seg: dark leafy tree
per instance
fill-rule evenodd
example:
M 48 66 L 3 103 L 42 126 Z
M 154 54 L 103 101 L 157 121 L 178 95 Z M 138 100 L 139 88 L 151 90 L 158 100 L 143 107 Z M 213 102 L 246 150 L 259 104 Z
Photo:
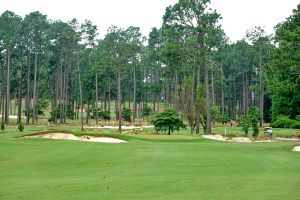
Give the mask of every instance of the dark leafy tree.
M 159 132 L 168 132 L 168 136 L 169 135 L 175 130 L 179 131 L 181 128 L 185 129 L 186 127 L 186 126 L 183 122 L 183 121 L 180 117 L 174 110 L 170 109 L 166 109 L 165 111 L 158 114 L 155 117 L 152 121 L 155 127 L 155 130 Z
M 300 38 L 299 28 L 300 24 L 300 4 L 293 12 L 293 15 L 289 17 L 286 21 L 282 23 L 277 25 L 276 30 L 275 41 L 277 47 L 273 48 L 271 52 L 271 59 L 269 63 L 266 68 L 266 74 L 267 90 L 271 93 L 272 97 L 272 121 L 276 121 L 277 118 L 281 115 L 285 115 L 292 119 L 295 119 L 297 115 L 300 115 L 300 69 L 300 50 L 299 46 Z

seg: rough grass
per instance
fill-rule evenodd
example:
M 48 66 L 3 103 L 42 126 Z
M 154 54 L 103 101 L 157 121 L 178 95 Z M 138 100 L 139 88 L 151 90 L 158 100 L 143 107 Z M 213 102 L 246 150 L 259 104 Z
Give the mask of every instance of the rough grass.
M 46 200 L 58 199 L 63 200 L 101 199 L 106 200 L 123 199 L 180 200 L 184 199 L 227 200 L 250 200 L 255 199 L 260 200 L 295 200 L 300 198 L 300 153 L 292 152 L 291 147 L 296 143 L 287 143 L 283 142 L 262 144 L 245 144 L 210 141 L 197 136 L 182 135 L 164 136 L 155 135 L 127 136 L 128 143 L 116 144 L 86 143 L 75 141 L 54 140 L 42 139 L 10 139 L 17 136 L 43 131 L 48 128 L 36 127 L 27 128 L 25 133 L 16 133 L 12 127 L 7 129 L 7 134 L 0 134 L 0 199 L 7 200 L 15 199 Z M 68 129 L 66 130 L 80 134 L 79 130 Z M 62 131 L 67 129 L 59 128 L 50 131 Z M 104 131 L 98 134 L 111 134 Z
M 290 138 L 293 137 L 299 137 L 300 139 L 300 129 L 274 128 L 272 128 L 273 132 L 273 136 L 278 137 Z M 245 135 L 243 131 L 242 133 L 241 127 L 237 127 L 219 126 L 215 126 L 212 130 L 213 133 L 216 134 L 225 134 L 225 127 L 226 129 L 226 133 L 230 135 L 243 136 Z M 262 129 L 264 128 L 259 128 L 259 131 L 260 135 L 263 135 L 264 130 Z M 250 127 L 248 136 L 252 135 L 252 130 Z

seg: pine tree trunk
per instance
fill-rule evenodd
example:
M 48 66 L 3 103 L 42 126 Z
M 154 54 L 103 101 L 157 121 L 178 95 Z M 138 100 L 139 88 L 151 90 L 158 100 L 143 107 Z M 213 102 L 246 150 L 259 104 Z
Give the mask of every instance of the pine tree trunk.
M 89 124 L 89 114 L 90 110 L 89 112 L 90 108 L 90 102 L 87 102 L 87 106 L 86 115 L 86 124 Z
M 48 73 L 48 82 L 50 89 L 51 103 L 51 110 L 53 111 L 54 110 L 54 106 L 55 102 L 53 101 L 55 101 L 54 94 L 54 90 L 52 85 L 52 81 Z
M 132 85 L 130 84 L 132 83 L 128 82 L 128 88 L 127 86 L 128 90 L 128 107 L 131 111 L 131 94 L 132 90 L 130 86 Z M 126 98 L 124 102 L 124 107 L 126 107 Z
M 54 109 L 60 109 L 60 106 L 58 102 L 59 102 L 59 85 L 60 81 L 59 68 L 57 68 L 56 73 L 56 77 L 55 81 L 56 79 L 55 84 L 56 82 L 55 87 L 55 102 L 54 100 L 55 104 Z M 55 114 L 54 120 L 55 125 L 58 121 L 58 119 L 56 115 Z
M 133 97 L 133 121 L 134 123 L 137 116 L 137 112 L 136 97 L 136 68 L 134 64 L 133 74 L 134 78 L 133 76 L 134 85 L 134 89 L 133 94 L 134 92 Z
M 6 91 L 5 108 L 5 124 L 9 124 L 9 110 L 10 94 L 10 75 L 11 71 L 10 73 L 12 62 L 12 52 L 9 50 L 8 49 L 7 56 L 7 62 L 6 79 Z
M 118 98 L 116 95 L 115 104 L 115 117 L 117 122 L 119 120 L 119 116 L 118 111 L 119 113 L 118 108 Z M 117 96 L 118 94 L 118 90 L 116 90 L 117 92 Z M 117 87 L 118 89 L 118 86 Z
M 246 100 L 246 113 L 244 114 L 248 114 L 249 102 L 249 84 L 248 77 L 248 73 L 246 73 L 245 80 L 246 88 L 245 86 L 246 90 L 245 92 Z
M 2 77 L 0 92 L 0 114 L 2 118 L 2 107 L 3 109 L 2 105 L 3 95 L 3 90 L 2 89 L 4 84 L 3 79 Z M 0 64 L 2 72 L 3 73 L 4 73 L 4 69 L 2 68 L 1 61 L 1 56 L 0 59 Z
M 142 81 L 141 86 L 140 84 L 141 88 L 141 99 L 140 103 L 141 105 L 139 107 L 139 115 L 140 113 L 139 117 L 144 119 L 143 114 L 142 116 L 143 109 L 144 111 L 145 99 L 145 94 L 144 81 Z M 141 80 L 146 80 L 145 79 L 145 70 L 142 68 L 143 73 L 141 73 Z
M 120 69 L 118 69 L 117 72 L 117 101 L 118 107 L 117 105 L 118 113 L 118 129 L 121 134 L 122 128 L 122 124 L 121 109 L 121 78 Z
M 221 111 L 222 115 L 224 115 L 225 105 L 225 101 L 224 86 L 224 79 L 223 68 L 221 65 L 221 88 L 222 86 L 221 91 Z
M 211 134 L 211 102 L 209 89 L 209 85 L 208 70 L 206 63 L 204 63 L 204 71 L 205 87 L 205 91 L 206 107 L 206 118 L 207 116 L 206 127 L 205 134 Z
M 38 115 L 39 117 L 38 113 L 39 107 L 37 103 L 36 106 L 36 118 L 35 119 L 37 124 L 38 120 Z M 36 94 L 36 102 L 38 102 L 38 91 Z M 38 80 L 38 79 L 37 78 L 37 80 Z
M 81 130 L 83 133 L 83 93 L 82 89 L 81 76 L 79 65 L 79 61 L 76 62 L 78 62 L 77 65 L 79 75 L 78 76 L 79 82 L 80 98 L 80 102 L 81 118 Z
M 100 107 L 101 111 L 104 111 L 106 108 L 106 99 L 105 94 L 102 94 L 100 97 Z
M 34 74 L 34 78 L 33 93 L 33 105 L 32 120 L 32 124 L 35 124 L 36 122 L 36 103 L 37 105 L 36 96 L 36 92 L 37 78 L 38 58 L 37 52 L 35 52 L 35 59 Z
M 157 112 L 160 112 L 160 98 L 161 94 L 159 93 L 158 93 L 157 106 Z
M 247 99 L 246 89 L 246 85 L 245 74 L 243 74 L 243 115 L 246 115 L 246 105 L 247 107 L 246 103 Z
M 233 106 L 234 106 L 233 110 L 234 114 L 233 113 L 234 117 L 234 120 L 238 119 L 237 118 L 237 90 L 236 81 L 235 79 L 233 85 L 234 83 L 234 101 Z
M 27 87 L 26 102 L 26 106 L 25 104 L 26 110 L 25 108 L 26 112 L 26 125 L 29 125 L 30 117 L 29 119 L 30 106 L 31 102 L 30 85 L 30 73 L 31 75 L 30 68 L 31 68 L 30 65 L 30 56 L 29 51 L 26 57 L 27 57 Z
M 152 94 L 153 98 L 153 111 L 156 111 L 156 102 L 155 95 L 156 97 L 155 93 Z
M 215 89 L 214 76 L 214 72 L 212 68 L 211 73 L 211 81 L 212 95 L 211 94 L 212 98 L 212 106 L 215 106 L 216 104 L 215 93 Z
M 14 105 L 13 112 L 12 112 L 14 116 L 18 115 L 16 114 L 17 100 L 17 93 L 16 91 L 14 98 Z M 11 107 L 12 107 L 12 106 L 11 105 Z
M 144 101 L 143 110 L 146 106 L 147 108 L 147 103 L 148 99 L 147 94 L 147 81 L 148 83 L 147 76 L 147 71 L 148 70 L 144 69 L 144 74 L 145 84 L 143 81 L 143 103 Z
M 175 99 L 176 111 L 179 112 L 179 102 L 178 104 L 179 100 L 178 87 L 178 77 L 177 70 L 175 70 L 175 86 L 174 84 L 175 88 Z
M 95 77 L 96 89 L 96 103 L 95 107 L 96 113 L 96 124 L 97 126 L 99 121 L 98 110 L 98 76 L 97 73 Z
M 108 111 L 111 112 L 111 90 L 110 79 L 108 82 Z
M 196 134 L 200 134 L 200 109 L 198 95 L 198 91 L 197 91 L 200 85 L 200 67 L 199 65 L 197 71 L 196 88 L 194 87 L 195 78 L 194 77 L 194 70 L 193 73 L 193 82 L 192 91 L 194 91 L 196 89 L 195 96 L 194 93 L 192 93 L 192 102 L 195 98 L 196 104 L 195 110 L 196 112 L 195 124 Z
M 21 122 L 21 115 L 22 109 L 21 111 L 22 105 L 22 71 L 23 71 L 22 69 L 23 65 L 22 61 L 21 62 L 20 67 L 20 71 L 19 84 L 18 99 L 18 110 L 17 123 L 20 124 Z M 22 59 L 23 58 L 23 54 L 21 58 L 21 61 Z
M 3 65 L 1 65 L 2 69 L 2 80 L 1 95 L 1 116 L 2 120 L 1 118 L 2 121 L 0 122 L 4 123 L 5 113 L 5 93 L 4 95 L 5 91 L 5 78 L 6 70 L 5 70 Z
M 261 118 L 260 122 L 260 126 L 263 126 L 264 116 L 264 91 L 263 74 L 263 65 L 262 54 L 262 50 L 260 50 L 260 120 Z
M 104 111 L 107 111 L 107 94 L 104 94 Z
M 198 66 L 197 71 L 197 81 L 196 85 L 199 86 L 200 84 L 200 66 Z M 194 73 L 194 72 L 193 71 L 193 73 Z
M 63 123 L 66 124 L 67 113 L 68 103 L 68 78 L 69 68 L 70 67 L 66 66 L 64 74 L 64 104 L 62 105 L 64 105 L 63 109 L 64 107 L 63 118 Z
M 60 66 L 59 81 L 59 87 L 60 85 L 59 89 L 60 93 L 59 100 L 60 118 L 60 122 L 62 125 L 63 121 L 63 59 L 61 54 L 60 61 Z

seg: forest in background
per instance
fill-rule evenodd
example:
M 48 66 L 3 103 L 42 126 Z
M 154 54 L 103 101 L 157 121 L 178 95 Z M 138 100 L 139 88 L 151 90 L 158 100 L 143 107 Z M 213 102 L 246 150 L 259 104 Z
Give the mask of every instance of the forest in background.
M 222 122 L 237 120 L 254 108 L 258 110 L 261 122 L 273 122 L 285 120 L 293 124 L 294 128 L 300 128 L 300 124 L 293 121 L 300 121 L 300 20 L 300 5 L 294 10 L 292 15 L 283 22 L 278 24 L 274 36 L 267 35 L 261 27 L 256 27 L 248 31 L 243 39 L 233 43 L 229 41 L 220 24 L 221 16 L 214 10 L 208 8 L 210 1 L 179 0 L 175 5 L 166 8 L 161 28 L 153 28 L 148 37 L 143 37 L 139 28 L 133 26 L 126 29 L 111 26 L 103 39 L 98 39 L 97 27 L 88 19 L 81 25 L 75 18 L 68 22 L 49 20 L 47 16 L 37 11 L 30 13 L 23 18 L 10 11 L 6 11 L 0 15 L 0 111 L 3 124 L 9 124 L 12 102 L 16 103 L 19 124 L 22 114 L 26 116 L 25 124 L 36 124 L 41 113 L 48 103 L 51 111 L 50 121 L 63 124 L 68 120 L 79 118 L 86 124 L 95 119 L 97 125 L 100 120 L 109 120 L 113 111 L 120 126 L 122 122 L 122 110 L 132 112 L 131 119 L 134 122 L 153 112 L 158 112 L 163 108 L 172 107 L 187 121 L 193 132 L 199 133 L 202 126 L 207 134 L 211 133 L 211 123 L 215 120 Z M 25 101 L 25 110 L 22 107 L 21 101 Z M 111 109 L 112 101 L 116 102 Z

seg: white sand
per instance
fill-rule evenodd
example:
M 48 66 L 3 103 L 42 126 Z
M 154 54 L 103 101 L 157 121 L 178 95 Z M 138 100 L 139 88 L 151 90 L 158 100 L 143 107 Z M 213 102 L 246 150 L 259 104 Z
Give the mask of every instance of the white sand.
M 300 142 L 300 139 L 298 138 L 288 138 L 276 137 L 277 140 L 287 141 Z
M 19 117 L 16 115 L 9 115 L 9 118 L 12 119 L 17 119 Z M 26 118 L 23 116 L 21 116 L 21 118 Z
M 118 127 L 119 126 L 92 126 L 88 127 L 84 127 L 84 128 L 89 129 L 116 129 L 117 131 Z M 121 129 L 124 130 L 140 129 L 147 128 L 152 128 L 155 126 L 139 126 L 141 127 L 137 126 L 122 126 Z
M 300 145 L 295 146 L 293 147 L 293 151 L 300 152 Z
M 80 137 L 78 137 L 72 134 L 66 133 L 49 133 L 45 134 L 41 134 L 37 135 L 25 136 L 22 138 L 39 138 L 54 139 L 71 140 L 87 142 L 93 142 L 110 143 L 123 143 L 127 141 L 125 141 L 120 139 L 105 137 L 99 137 L 84 135 Z
M 255 141 L 254 142 L 251 138 L 243 137 L 235 137 L 231 138 L 220 135 L 204 135 L 201 137 L 208 139 L 216 140 L 221 141 L 238 142 L 244 143 L 255 142 L 272 142 L 271 140 Z
M 215 140 L 222 141 L 227 141 L 227 139 L 221 135 L 202 135 L 203 138 Z

